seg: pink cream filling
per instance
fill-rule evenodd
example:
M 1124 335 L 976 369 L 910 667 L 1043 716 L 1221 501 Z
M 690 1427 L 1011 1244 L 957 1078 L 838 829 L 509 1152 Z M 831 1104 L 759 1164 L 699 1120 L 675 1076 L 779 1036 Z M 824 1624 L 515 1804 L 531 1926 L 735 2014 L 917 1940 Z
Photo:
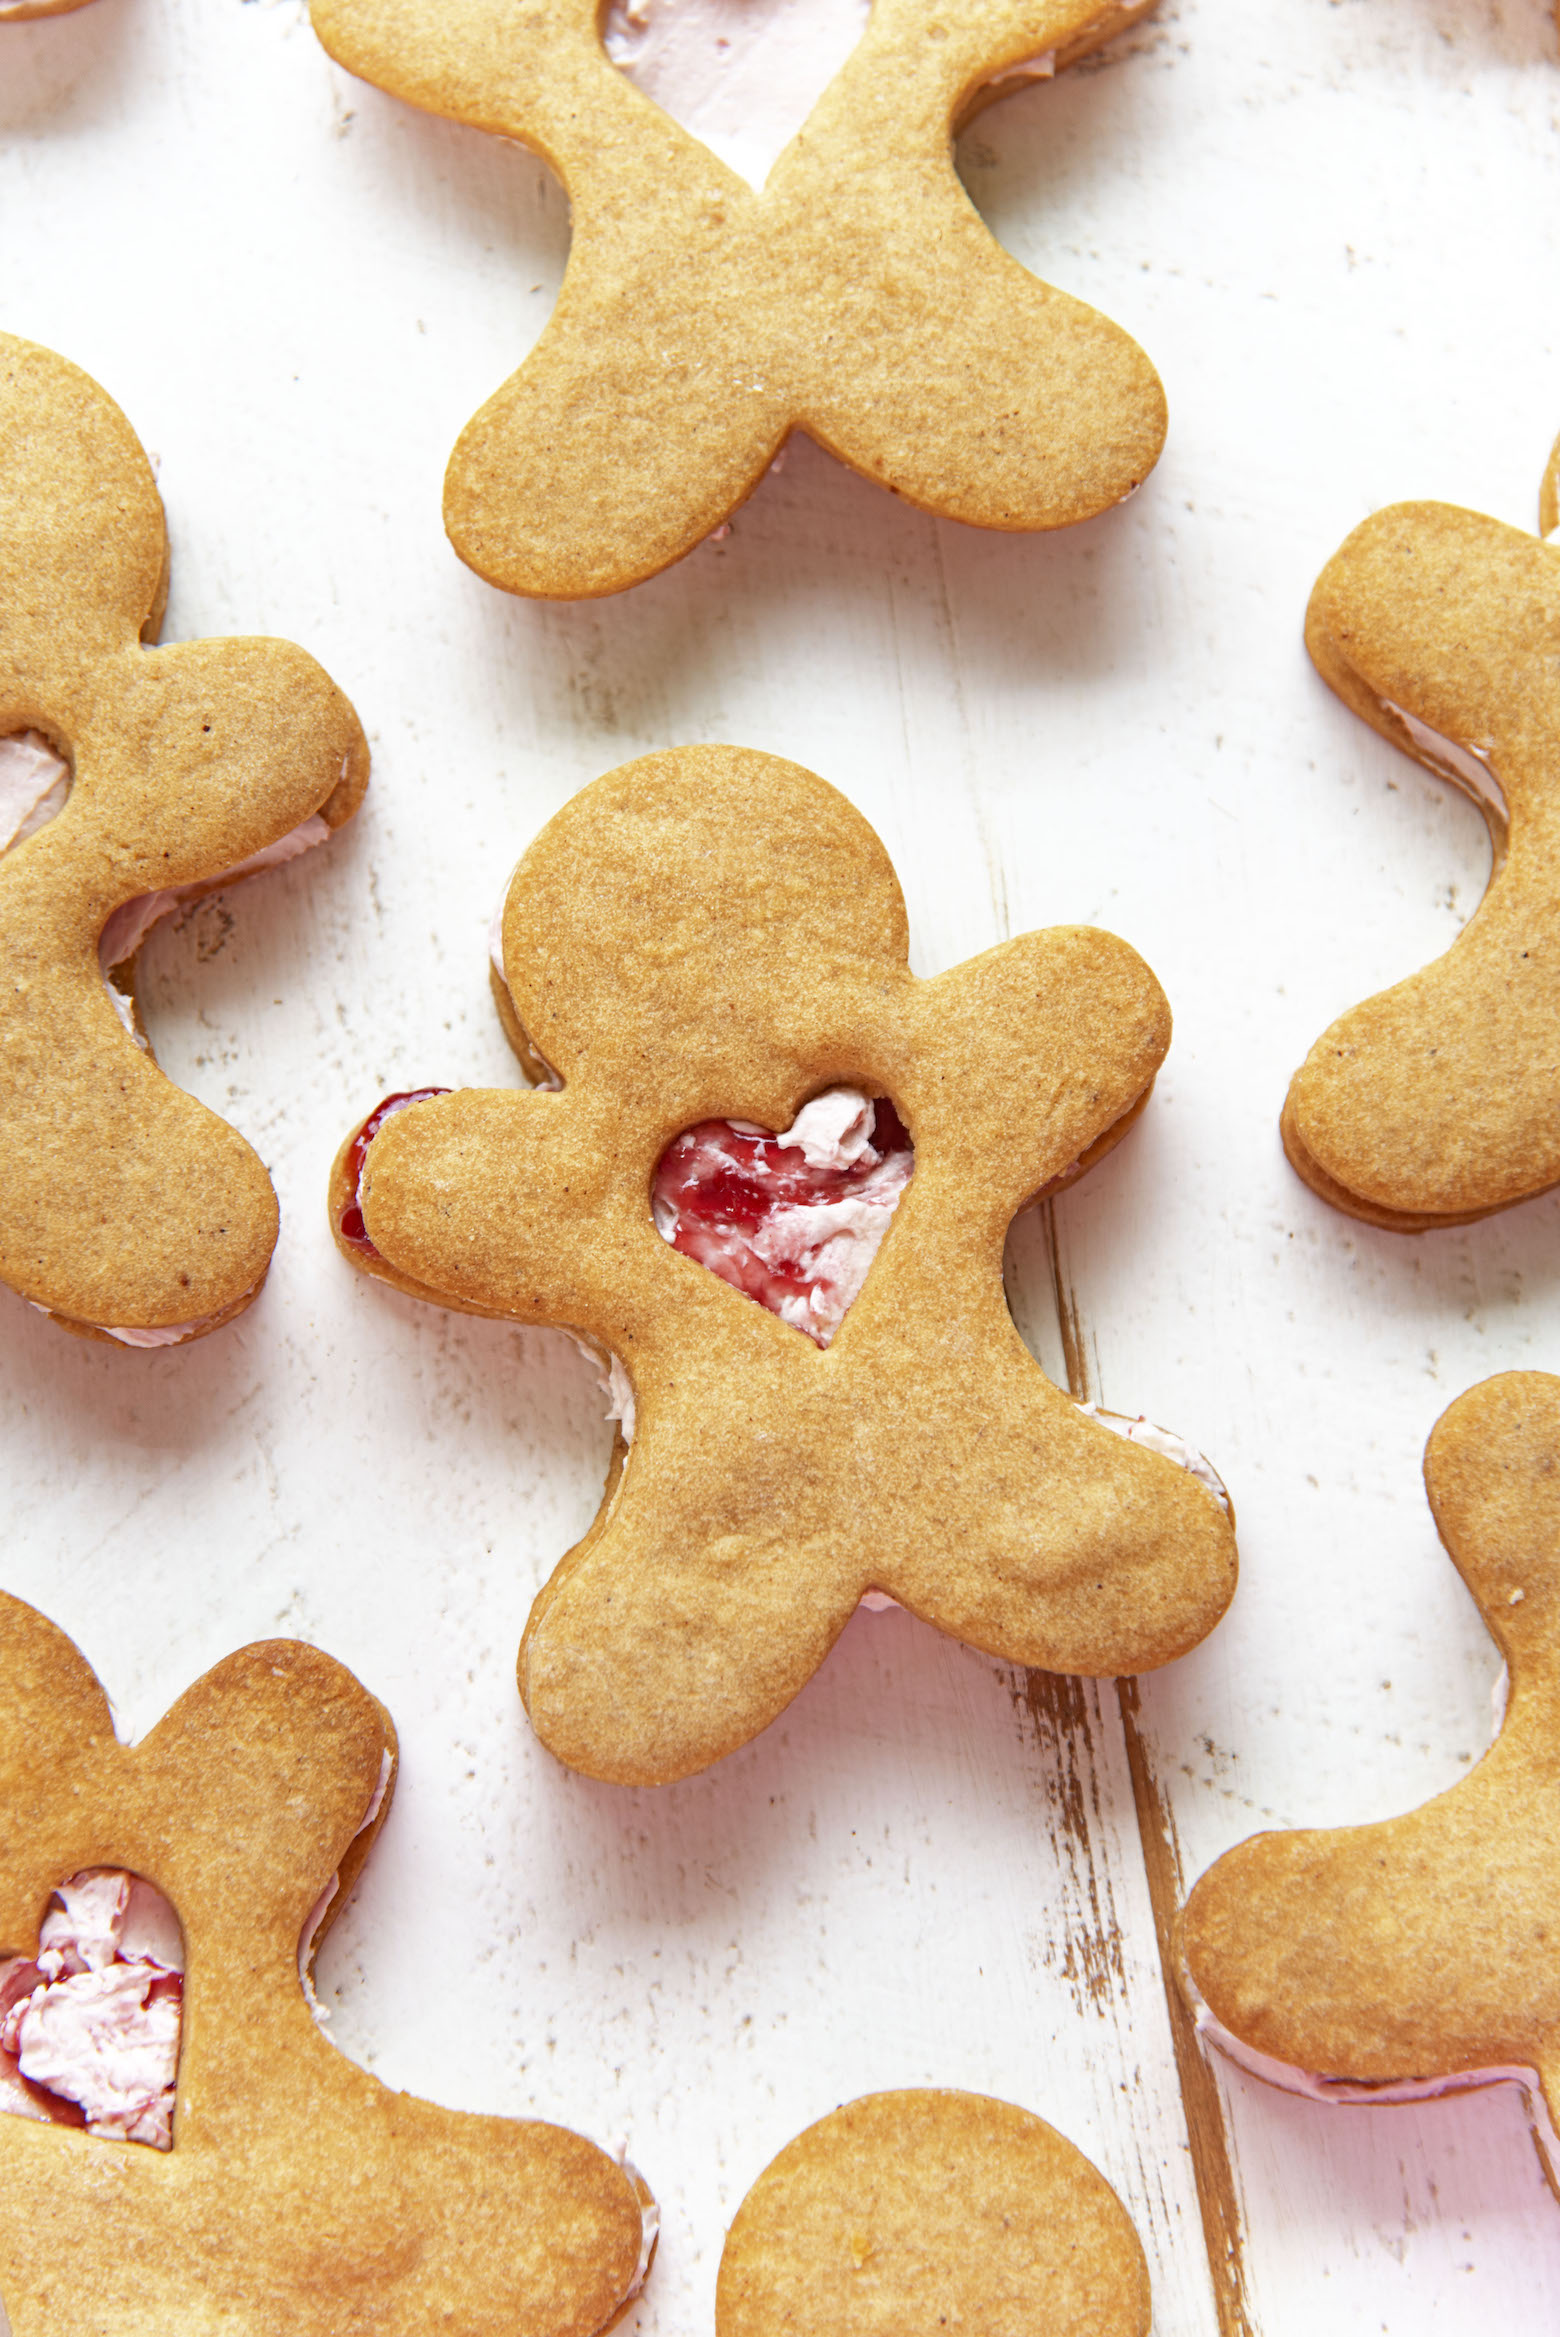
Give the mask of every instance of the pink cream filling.
M 180 1925 L 165 1897 L 141 1878 L 115 1869 L 87 1869 L 58 1887 L 41 1929 L 38 1956 L 0 1962 L 0 2112 L 86 2128 L 94 2136 L 171 2148 L 182 2011 L 184 1956 Z M 313 1990 L 307 1967 L 318 1931 L 340 1886 L 334 1874 L 312 1910 L 299 1940 L 299 1976 L 309 2008 L 321 2026 L 329 2019 Z M 392 1765 L 388 1749 L 383 1752 L 375 1790 L 354 1839 L 375 1824 L 389 1787 Z
M 110 1869 L 88 1869 L 59 1886 L 41 1929 L 38 1955 L 0 1964 L 0 2109 L 46 2121 L 83 2125 L 92 2135 L 170 2148 L 181 2018 L 183 1951 L 178 1922 L 164 1897 L 141 1878 Z
M 1493 2065 L 1436 2076 L 1370 2080 L 1319 2072 L 1278 2060 L 1243 2041 L 1220 2023 L 1183 1969 L 1184 1985 L 1194 2011 L 1198 2038 L 1204 2049 L 1213 2048 L 1241 2070 L 1280 2091 L 1334 2106 L 1399 2106 L 1423 2103 L 1501 2083 L 1514 2083 L 1522 2089 L 1535 2144 L 1553 2179 L 1560 2182 L 1560 2142 L 1536 2068 L 1518 2064 Z
M 828 1091 L 806 1104 L 788 1129 L 774 1136 L 747 1123 L 711 1119 L 683 1132 L 661 1157 L 652 1186 L 652 1212 L 658 1232 L 674 1247 L 827 1348 L 864 1282 L 915 1167 L 913 1145 L 891 1101 L 842 1088 Z
M 329 2010 L 320 2004 L 313 1986 L 310 1965 L 316 1940 L 325 1917 L 340 1889 L 339 1870 L 333 1874 L 309 1914 L 300 1937 L 298 1953 L 299 1978 L 309 2010 L 323 2030 L 330 2019 Z M 392 1775 L 391 1755 L 387 1747 L 382 1753 L 378 1779 L 368 1807 L 353 1837 L 354 1842 L 373 1826 L 383 1806 Z

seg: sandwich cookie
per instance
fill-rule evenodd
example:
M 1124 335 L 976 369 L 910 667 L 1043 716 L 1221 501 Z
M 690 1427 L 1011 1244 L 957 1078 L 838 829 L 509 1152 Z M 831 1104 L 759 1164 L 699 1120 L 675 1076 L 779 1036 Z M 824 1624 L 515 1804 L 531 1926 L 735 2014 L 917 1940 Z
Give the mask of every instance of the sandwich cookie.
M 735 748 L 697 747 L 644 758 L 588 786 L 544 828 L 511 879 L 502 918 L 503 1016 L 537 1092 L 403 1090 L 370 1113 L 338 1153 L 328 1202 L 339 1247 L 357 1268 L 445 1306 L 576 1332 L 604 1369 L 620 1428 L 600 1513 L 535 1602 L 520 1657 L 520 1688 L 538 1735 L 570 1766 L 618 1783 L 660 1783 L 700 1770 L 763 1730 L 815 1672 L 864 1594 L 895 1600 L 950 1634 L 1014 1663 L 1113 1676 L 1166 1664 L 1209 1632 L 1233 1595 L 1237 1557 L 1227 1499 L 1200 1454 L 1144 1424 L 1088 1413 L 1049 1381 L 1017 1335 L 1003 1296 L 1004 1237 L 1017 1210 L 1072 1183 L 1117 1142 L 1145 1103 L 1170 1037 L 1169 1009 L 1151 972 L 1122 940 L 1084 927 L 1027 934 L 930 981 L 910 976 L 905 904 L 883 845 L 842 796 L 798 766 Z
M 533 353 L 464 428 L 445 473 L 444 518 L 457 553 L 486 580 L 509 592 L 564 599 L 613 593 L 655 574 L 726 523 L 797 428 L 901 498 L 942 516 L 1001 530 L 1051 529 L 1083 520 L 1123 500 L 1153 468 L 1165 434 L 1165 396 L 1150 361 L 1126 333 L 1090 307 L 1030 275 L 990 234 L 954 171 L 952 133 L 982 102 L 1067 67 L 1145 13 L 1152 0 L 964 0 L 875 0 L 854 47 L 758 189 L 630 79 L 654 87 L 658 30 L 678 18 L 678 0 L 628 0 L 615 23 L 587 0 L 312 0 L 313 25 L 329 53 L 353 73 L 424 109 L 532 146 L 561 177 L 571 201 L 572 246 L 559 302 Z M 742 50 L 758 31 L 747 9 L 734 10 L 724 45 Z M 713 116 L 740 129 L 746 109 L 715 90 Z M 784 60 L 752 79 L 788 83 Z
M 1323 2101 L 1356 2103 L 1416 2101 L 1508 2079 L 1524 2086 L 1545 2172 L 1560 2189 L 1560 2148 L 1553 2123 L 1560 2093 L 1560 1749 L 1560 1377 L 1516 1371 L 1485 1381 L 1457 1399 L 1438 1422 L 1425 1449 L 1425 1482 L 1438 1529 L 1509 1669 L 1509 1689 L 1495 1743 L 1467 1778 L 1401 1818 L 1361 1827 L 1256 1836 L 1218 1861 L 1194 1888 L 1182 1919 L 1185 1968 L 1204 2038 L 1258 2077 Z
M 468 2115 L 391 2091 L 332 2049 L 315 2015 L 308 1967 L 384 1824 L 396 1769 L 395 1735 L 386 1711 L 338 1663 L 299 1642 L 269 1641 L 232 1655 L 197 1682 L 136 1748 L 117 1742 L 105 1694 L 72 1642 L 30 1607 L 0 1596 L 0 2294 L 15 2337 L 196 2337 L 219 2326 L 237 2337 L 337 2337 L 350 2326 L 398 2337 L 599 2337 L 639 2289 L 655 2242 L 655 2206 L 634 2174 L 576 2135 L 543 2123 Z
M 1356 1219 L 1411 1233 L 1472 1221 L 1546 1190 L 1560 1179 L 1560 547 L 1473 512 L 1434 502 L 1390 506 L 1359 527 L 1325 568 L 1310 599 L 1305 640 L 1319 671 L 1344 702 L 1405 753 L 1473 798 L 1490 829 L 1494 864 L 1486 895 L 1450 949 L 1428 966 L 1342 1015 L 1318 1041 L 1292 1082 L 1281 1122 L 1285 1151 L 1299 1175 L 1325 1200 Z M 1546 528 L 1556 518 L 1553 457 L 1542 504 Z
M 169 546 L 151 467 L 123 414 L 88 376 L 51 351 L 0 334 L 0 1279 L 68 1330 L 133 1348 L 178 1345 L 228 1323 L 258 1295 L 278 1234 L 277 1202 L 263 1164 L 241 1135 L 161 1073 L 135 1007 L 134 956 L 156 922 L 224 885 L 290 860 L 323 842 L 354 813 L 367 783 L 369 752 L 352 707 L 307 653 L 282 640 L 225 638 L 154 648 L 167 599 Z

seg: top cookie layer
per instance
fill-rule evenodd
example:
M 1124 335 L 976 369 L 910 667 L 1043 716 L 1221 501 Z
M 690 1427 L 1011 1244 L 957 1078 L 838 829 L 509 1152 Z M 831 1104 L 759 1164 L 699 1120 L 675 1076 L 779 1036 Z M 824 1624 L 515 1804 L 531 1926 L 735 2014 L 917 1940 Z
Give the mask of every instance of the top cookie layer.
M 660 1782 L 706 1765 L 763 1728 L 815 1671 L 866 1589 L 883 1590 L 950 1633 L 1014 1660 L 1075 1672 L 1129 1673 L 1170 1660 L 1210 1630 L 1234 1590 L 1234 1537 L 1220 1502 L 1170 1461 L 1091 1422 L 1038 1368 L 1012 1326 L 1002 1288 L 1003 1239 L 1017 1209 L 1113 1144 L 1146 1095 L 1170 1037 L 1165 998 L 1141 958 L 1112 935 L 1077 927 L 1026 935 L 930 981 L 910 976 L 904 903 L 882 844 L 841 795 L 795 765 L 732 748 L 690 748 L 622 767 L 585 790 L 546 827 L 514 874 L 503 924 L 511 1012 L 563 1085 L 560 1093 L 464 1092 L 414 1104 L 386 1121 L 368 1147 L 359 1197 L 374 1256 L 347 1254 L 407 1289 L 476 1311 L 577 1329 L 625 1364 L 638 1409 L 634 1448 L 587 1540 L 566 1558 L 533 1609 L 520 1674 L 532 1720 L 554 1753 L 590 1773 L 627 1782 Z M 807 1099 L 837 1085 L 892 1098 L 915 1144 L 915 1167 L 861 1292 L 826 1352 L 662 1239 L 651 1219 L 650 1182 L 671 1139 L 700 1122 L 724 1117 L 784 1130 Z

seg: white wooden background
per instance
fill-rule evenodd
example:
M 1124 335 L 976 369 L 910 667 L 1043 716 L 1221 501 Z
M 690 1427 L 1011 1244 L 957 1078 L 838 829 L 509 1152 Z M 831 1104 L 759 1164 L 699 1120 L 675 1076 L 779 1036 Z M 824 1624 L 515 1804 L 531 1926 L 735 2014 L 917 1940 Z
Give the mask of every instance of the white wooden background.
M 3 1300 L 4 1580 L 76 1635 L 138 1730 L 211 1661 L 258 1634 L 302 1633 L 346 1660 L 394 1709 L 405 1765 L 388 1831 L 323 1960 L 338 2043 L 390 2081 L 469 2108 L 548 2115 L 630 2148 L 662 2197 L 667 2229 L 639 2331 L 705 2337 L 724 2224 L 776 2148 L 841 2098 L 923 2081 L 991 2089 L 1048 2115 L 1105 2169 L 1135 2213 L 1153 2264 L 1159 2337 L 1552 2332 L 1560 2315 L 1560 2228 L 1511 2089 L 1422 2109 L 1331 2111 L 1221 2080 L 1198 2149 L 1215 2205 L 1228 2117 L 1227 2257 L 1211 2279 L 1155 1943 L 1174 1832 L 1187 1876 L 1255 1826 L 1372 1819 L 1457 1778 L 1486 1739 L 1493 1654 L 1433 1534 L 1417 1477 L 1423 1437 L 1456 1392 L 1499 1367 L 1559 1364 L 1560 1199 L 1418 1242 L 1332 1216 L 1285 1169 L 1275 1123 L 1289 1072 L 1334 1012 L 1445 947 L 1480 893 L 1488 856 L 1477 814 L 1352 721 L 1306 666 L 1299 625 L 1312 577 L 1353 523 L 1399 496 L 1441 495 L 1528 525 L 1560 406 L 1560 54 L 1544 0 L 1179 0 L 1089 68 L 981 116 L 960 156 L 971 194 L 1018 255 L 1135 331 L 1167 379 L 1173 428 L 1158 474 L 1120 513 L 1054 540 L 988 537 L 909 512 L 801 444 L 719 543 L 633 595 L 577 608 L 511 603 L 462 570 L 441 535 L 438 482 L 455 432 L 541 328 L 567 248 L 560 191 L 525 152 L 414 114 L 328 64 L 297 0 L 102 0 L 75 16 L 0 30 L 0 324 L 65 351 L 104 381 L 159 459 L 175 549 L 168 636 L 274 630 L 313 649 L 355 700 L 375 745 L 369 804 L 330 854 L 208 904 L 143 958 L 143 997 L 162 1060 L 257 1143 L 282 1194 L 284 1233 L 266 1295 L 237 1328 L 175 1355 L 76 1344 Z M 1235 1491 L 1245 1569 L 1236 1609 L 1208 1647 L 1141 1691 L 1022 1679 L 895 1614 L 862 1618 L 784 1721 L 713 1774 L 663 1793 L 626 1794 L 561 1772 L 530 1739 L 511 1676 L 532 1592 L 593 1511 L 610 1441 L 590 1373 L 566 1342 L 421 1308 L 351 1276 L 327 1240 L 322 1185 L 339 1134 L 390 1085 L 511 1079 L 484 980 L 487 917 L 516 852 L 574 788 L 633 753 L 709 737 L 792 754 L 849 792 L 894 854 L 926 972 L 1034 924 L 1095 919 L 1140 946 L 1171 993 L 1178 1037 L 1150 1115 L 1113 1161 L 1011 1243 L 1014 1306 L 1056 1371 L 1060 1289 L 1092 1391 L 1203 1443 Z

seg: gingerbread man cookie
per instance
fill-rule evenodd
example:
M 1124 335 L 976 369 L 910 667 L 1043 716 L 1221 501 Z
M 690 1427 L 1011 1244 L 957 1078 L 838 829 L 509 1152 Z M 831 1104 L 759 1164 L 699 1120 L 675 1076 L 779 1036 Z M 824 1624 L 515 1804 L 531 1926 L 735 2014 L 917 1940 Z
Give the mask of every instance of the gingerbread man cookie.
M 1166 428 L 1163 390 L 1143 351 L 1098 312 L 1031 276 L 988 232 L 953 170 L 951 130 L 983 93 L 1068 64 L 1144 13 L 1151 0 L 951 0 L 929 13 L 921 0 L 876 0 L 858 45 L 757 191 L 629 81 L 605 54 L 597 0 L 312 0 L 313 23 L 327 50 L 351 71 L 428 110 L 532 145 L 560 175 L 571 199 L 573 244 L 559 303 L 533 354 L 464 429 L 445 476 L 445 523 L 458 554 L 489 582 L 514 593 L 571 598 L 616 592 L 670 565 L 731 516 L 795 428 L 906 500 L 944 516 L 1006 531 L 1054 528 L 1084 519 L 1123 499 L 1155 464 Z
M 167 534 L 151 469 L 123 414 L 88 376 L 48 350 L 0 335 L 0 1279 L 71 1330 L 133 1346 L 181 1344 L 232 1319 L 258 1295 L 277 1236 L 277 1203 L 262 1162 L 239 1134 L 160 1072 L 134 1010 L 133 954 L 159 916 L 324 840 L 355 811 L 366 784 L 369 753 L 353 709 L 312 658 L 285 641 L 225 639 L 154 648 L 167 595 Z
M 716 2337 L 886 2337 L 938 2337 L 950 2329 L 1011 2337 L 1148 2337 L 1151 2314 L 1149 2278 L 1141 2244 L 1117 2194 L 1082 2153 L 1041 2120 L 1006 2102 L 962 2092 L 917 2090 L 865 2096 L 818 2122 L 784 2149 L 749 2191 L 728 2234 L 716 2290 Z
M 1243 2066 L 1289 2089 L 1340 2102 L 1406 2101 L 1514 2077 L 1527 2086 L 1537 2142 L 1552 2182 L 1560 2179 L 1553 2120 L 1560 2102 L 1560 1792 L 1560 1378 L 1532 1372 L 1499 1375 L 1461 1396 L 1440 1419 L 1425 1450 L 1425 1482 L 1440 1534 L 1509 1667 L 1509 1694 L 1494 1745 L 1467 1778 L 1408 1815 L 1360 1828 L 1257 1836 L 1222 1858 L 1195 1886 L 1182 1922 L 1186 1965 L 1205 2035 Z
M 1183 1446 L 1178 1468 L 1144 1425 L 1090 1418 L 1047 1379 L 1020 1340 L 1003 1299 L 1003 1240 L 1018 1209 L 1075 1177 L 1113 1145 L 1145 1101 L 1170 1036 L 1167 1004 L 1142 959 L 1113 935 L 1076 927 L 1026 935 L 930 981 L 909 975 L 904 902 L 883 845 L 845 799 L 808 771 L 759 753 L 707 746 L 647 757 L 589 785 L 546 826 L 510 881 L 501 934 L 509 1026 L 554 1091 L 435 1093 L 381 1107 L 338 1154 L 329 1203 L 339 1244 L 355 1265 L 440 1304 L 577 1331 L 612 1368 L 621 1434 L 598 1519 L 536 1600 L 520 1657 L 520 1687 L 537 1733 L 568 1764 L 604 1779 L 647 1784 L 687 1776 L 752 1738 L 810 1679 L 865 1592 L 892 1597 L 950 1634 L 1014 1662 L 1082 1673 L 1130 1673 L 1171 1661 L 1212 1629 L 1235 1587 L 1235 1539 L 1216 1478 Z
M 116 1741 L 106 1697 L 77 1648 L 32 1608 L 0 1596 L 0 1952 L 0 2174 L 0 2291 L 14 2337 L 192 2337 L 219 2327 L 237 2337 L 337 2337 L 350 2326 L 394 2337 L 598 2337 L 639 2287 L 654 2239 L 654 2205 L 633 2176 L 580 2137 L 547 2124 L 457 2113 L 389 2090 L 333 2049 L 310 2013 L 306 1966 L 374 1843 L 394 1780 L 395 1738 L 387 1713 L 338 1663 L 295 1641 L 262 1642 L 226 1659 L 189 1690 L 137 1748 Z
M 1560 788 L 1554 771 L 1560 726 L 1560 549 L 1472 511 L 1424 502 L 1390 507 L 1359 527 L 1325 568 L 1309 604 L 1306 643 L 1321 674 L 1352 709 L 1415 760 L 1473 796 L 1487 820 L 1494 848 L 1493 875 L 1482 903 L 1450 949 L 1426 968 L 1346 1013 L 1318 1041 L 1292 1082 L 1281 1125 L 1290 1163 L 1321 1197 L 1352 1216 L 1401 1232 L 1472 1221 L 1560 1182 Z M 1546 526 L 1555 518 L 1552 470 L 1543 502 Z

